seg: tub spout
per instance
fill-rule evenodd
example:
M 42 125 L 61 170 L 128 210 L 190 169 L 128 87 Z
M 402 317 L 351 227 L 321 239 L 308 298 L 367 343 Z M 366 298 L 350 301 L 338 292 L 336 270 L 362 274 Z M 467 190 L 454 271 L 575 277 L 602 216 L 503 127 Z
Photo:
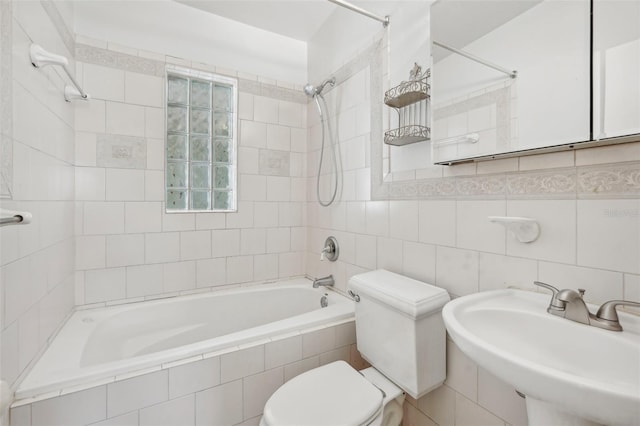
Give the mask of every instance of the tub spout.
M 330 275 L 329 276 L 313 280 L 313 286 L 314 288 L 318 288 L 320 286 L 334 286 L 335 282 L 333 277 L 334 276 Z

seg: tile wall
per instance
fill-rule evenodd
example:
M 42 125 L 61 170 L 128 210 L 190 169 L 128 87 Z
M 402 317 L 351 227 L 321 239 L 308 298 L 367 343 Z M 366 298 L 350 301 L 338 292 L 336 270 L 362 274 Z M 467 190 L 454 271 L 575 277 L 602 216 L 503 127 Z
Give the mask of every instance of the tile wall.
M 76 205 L 76 304 L 114 303 L 120 301 L 171 295 L 222 286 L 304 275 L 306 177 L 306 99 L 299 87 L 251 75 L 78 36 L 77 53 L 77 75 L 94 99 L 76 106 Z M 164 70 L 167 63 L 230 75 L 239 79 L 238 213 L 164 213 Z M 127 154 L 123 157 L 114 155 L 114 146 Z
M 562 288 L 586 288 L 586 301 L 598 304 L 611 299 L 640 300 L 640 143 L 556 153 L 447 167 L 437 171 L 438 178 L 406 184 L 406 192 L 392 193 L 398 200 L 372 199 L 370 146 L 371 108 L 370 67 L 358 57 L 334 73 L 341 76 L 336 87 L 326 94 L 340 147 L 343 169 L 341 191 L 338 201 L 329 207 L 320 207 L 315 198 L 315 183 L 320 146 L 318 115 L 314 105 L 308 105 L 309 132 L 307 206 L 308 220 L 307 273 L 312 276 L 335 275 L 337 287 L 344 290 L 351 275 L 377 268 L 384 268 L 446 289 L 453 297 L 512 286 L 534 290 L 533 281 L 540 280 Z M 445 385 L 417 401 L 409 399 L 405 405 L 405 425 L 526 425 L 525 401 L 517 396 L 512 388 L 477 366 L 449 340 L 447 348 L 447 378 Z M 487 220 L 491 215 L 532 217 L 538 221 L 542 231 L 538 240 L 531 244 L 521 244 L 502 227 Z M 319 261 L 325 237 L 334 235 L 340 244 L 340 259 L 334 263 Z M 328 176 L 323 176 L 323 187 L 329 187 Z M 434 191 L 421 192 L 422 183 Z
M 33 223 L 26 225 L 0 227 L 1 356 L 1 377 L 10 385 L 14 385 L 33 362 L 74 306 L 75 239 L 74 234 L 74 114 L 72 105 L 64 101 L 63 92 L 66 79 L 60 69 L 49 68 L 37 69 L 30 64 L 29 47 L 32 42 L 41 44 L 45 49 L 66 56 L 73 66 L 73 39 L 61 15 L 50 2 L 0 2 L 1 67 L 0 78 L 1 97 L 2 171 L 4 185 L 0 207 L 4 209 L 30 211 L 33 215 Z M 8 417 L 0 413 L 4 425 Z
M 355 346 L 355 322 L 350 322 L 316 329 L 304 334 L 292 335 L 228 351 L 204 355 L 204 359 L 183 361 L 169 364 L 150 372 L 132 377 L 121 377 L 89 387 L 63 390 L 59 396 L 35 402 L 27 401 L 22 405 L 12 408 L 11 426 L 59 426 L 88 425 L 99 426 L 220 425 L 257 426 L 265 403 L 274 391 L 287 380 L 307 370 L 338 360 L 350 362 L 355 368 L 364 368 Z

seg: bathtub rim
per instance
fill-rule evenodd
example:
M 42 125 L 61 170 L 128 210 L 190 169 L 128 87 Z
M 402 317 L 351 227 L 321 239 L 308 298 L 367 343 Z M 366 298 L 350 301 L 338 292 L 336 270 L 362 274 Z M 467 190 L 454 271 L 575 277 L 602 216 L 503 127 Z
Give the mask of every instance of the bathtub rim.
M 355 315 L 352 300 L 339 291 L 326 288 L 326 292 L 331 292 L 343 302 L 340 306 L 352 306 L 351 310 L 341 309 L 335 319 L 318 324 L 319 319 L 310 324 L 306 324 L 300 328 L 280 330 L 269 336 L 261 336 L 246 338 L 238 344 L 226 346 L 212 350 L 204 350 L 200 353 L 181 356 L 174 356 L 167 359 L 167 354 L 157 355 L 163 351 L 143 356 L 134 366 L 124 365 L 117 369 L 115 373 L 107 374 L 111 369 L 103 367 L 80 377 L 76 376 L 63 382 L 51 382 L 23 389 L 22 385 L 31 372 L 31 370 L 20 382 L 15 389 L 14 400 L 9 407 L 13 408 L 43 400 L 68 394 L 119 381 L 128 379 L 198 361 L 257 346 L 355 321 Z M 208 292 L 143 301 L 159 305 L 178 300 L 187 300 L 226 294 L 231 293 L 235 294 L 260 290 L 266 291 L 270 288 L 291 287 L 306 287 L 311 288 L 311 281 L 305 277 L 274 282 L 258 284 Z M 99 306 L 94 309 L 122 308 L 141 303 L 141 300 L 133 303 L 121 304 L 114 306 Z M 75 311 L 65 320 L 65 325 L 78 312 L 86 313 L 87 309 Z M 117 361 L 97 365 L 110 367 L 111 363 L 118 363 L 122 361 Z M 320 289 L 318 293 L 325 292 L 325 289 Z M 262 325 L 250 329 L 254 329 L 266 326 Z M 34 368 L 40 360 L 39 358 L 34 364 Z M 208 339 L 201 342 L 206 342 L 214 339 Z M 46 351 L 40 354 L 40 359 Z M 166 360 L 157 361 L 162 358 Z

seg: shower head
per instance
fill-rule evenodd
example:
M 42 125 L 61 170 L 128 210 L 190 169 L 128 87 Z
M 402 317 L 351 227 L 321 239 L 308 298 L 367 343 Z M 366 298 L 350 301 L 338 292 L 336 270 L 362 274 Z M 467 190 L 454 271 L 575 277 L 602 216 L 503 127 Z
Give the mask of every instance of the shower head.
M 321 94 L 324 88 L 327 84 L 331 85 L 332 87 L 334 86 L 336 81 L 335 77 L 332 77 L 322 82 L 318 88 L 317 86 L 317 88 L 310 83 L 306 84 L 304 87 L 304 91 L 307 96 L 312 97 Z

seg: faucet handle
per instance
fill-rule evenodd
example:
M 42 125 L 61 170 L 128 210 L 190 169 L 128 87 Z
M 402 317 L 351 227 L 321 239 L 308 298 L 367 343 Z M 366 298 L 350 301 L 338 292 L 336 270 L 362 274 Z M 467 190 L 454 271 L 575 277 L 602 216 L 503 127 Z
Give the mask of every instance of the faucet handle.
M 596 314 L 596 318 L 617 323 L 619 321 L 616 309 L 617 306 L 622 305 L 640 307 L 640 303 L 639 302 L 620 300 L 613 300 L 605 302 L 601 305 Z
M 565 309 L 565 303 L 557 299 L 557 296 L 560 290 L 552 285 L 537 281 L 534 281 L 534 285 L 548 289 L 552 292 L 552 297 L 549 306 L 547 310 L 558 311 Z

